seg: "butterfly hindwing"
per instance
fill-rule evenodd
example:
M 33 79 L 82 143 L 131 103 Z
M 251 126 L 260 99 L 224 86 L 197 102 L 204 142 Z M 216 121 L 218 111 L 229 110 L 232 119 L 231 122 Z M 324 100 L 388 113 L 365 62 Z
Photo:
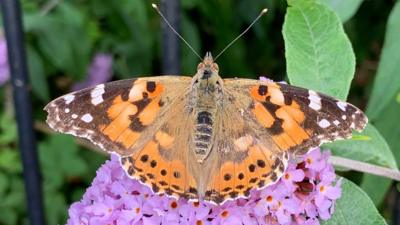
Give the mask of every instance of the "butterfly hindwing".
M 167 111 L 178 99 L 184 95 L 190 84 L 191 78 L 187 77 L 162 76 L 160 77 L 151 77 L 116 81 L 71 93 L 58 98 L 47 105 L 45 109 L 48 113 L 47 122 L 49 126 L 58 131 L 89 139 L 104 150 L 116 152 L 121 155 L 128 155 L 134 152 L 138 145 L 143 145 L 147 138 L 147 133 L 151 133 L 156 132 L 150 127 L 157 126 L 161 121 L 159 116 Z
M 205 200 L 220 204 L 228 200 L 239 198 L 248 197 L 252 188 L 261 189 L 276 182 L 283 173 L 287 165 L 288 156 L 286 151 L 281 151 L 278 146 L 274 143 L 265 131 L 254 118 L 250 109 L 252 102 L 251 98 L 243 96 L 229 87 L 226 87 L 225 92 L 226 99 L 218 112 L 216 119 L 217 124 L 216 137 L 212 150 L 206 163 L 211 163 L 210 167 L 214 169 L 209 173 L 209 177 L 204 194 Z M 236 85 L 240 85 L 240 80 Z
M 165 193 L 176 198 L 181 197 L 189 199 L 198 199 L 198 179 L 201 168 L 193 162 L 197 161 L 193 151 L 190 147 L 191 145 L 190 141 L 191 133 L 187 132 L 193 129 L 193 121 L 192 114 L 185 110 L 185 101 L 181 101 L 172 108 L 165 117 L 169 118 L 159 128 L 145 146 L 129 156 L 121 157 L 121 165 L 130 177 L 138 180 L 152 189 L 157 194 Z

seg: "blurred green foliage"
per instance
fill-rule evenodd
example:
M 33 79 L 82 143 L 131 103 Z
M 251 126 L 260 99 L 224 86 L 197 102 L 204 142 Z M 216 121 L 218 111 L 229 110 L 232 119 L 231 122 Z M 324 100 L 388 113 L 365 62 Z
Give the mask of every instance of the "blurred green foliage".
M 265 6 L 270 10 L 250 31 L 218 59 L 222 77 L 240 77 L 257 78 L 262 75 L 275 80 L 288 80 L 293 84 L 315 89 L 349 101 L 367 110 L 371 123 L 364 132 L 349 141 L 342 141 L 329 145 L 334 154 L 384 166 L 395 168 L 400 161 L 400 128 L 399 124 L 400 110 L 400 46 L 399 37 L 400 3 L 393 0 L 378 1 L 346 0 L 291 0 L 287 2 L 278 0 L 261 0 L 247 1 L 241 0 L 217 1 L 181 0 L 181 33 L 200 54 L 211 50 L 215 55 L 243 30 Z M 43 122 L 46 114 L 41 110 L 49 100 L 69 92 L 73 84 L 86 78 L 88 65 L 95 53 L 102 52 L 112 54 L 114 60 L 113 69 L 114 79 L 119 79 L 161 73 L 161 59 L 160 19 L 146 0 L 122 0 L 118 1 L 78 0 L 62 1 L 47 13 L 43 14 L 44 8 L 50 1 L 23 1 L 25 36 L 36 120 Z M 73 137 L 38 132 L 40 166 L 42 170 L 47 220 L 49 224 L 65 224 L 69 204 L 80 199 L 105 157 L 78 145 Z M 4 86 L 0 88 L 0 216 L 0 224 L 27 224 L 22 170 L 17 145 L 16 125 L 13 114 L 9 87 Z M 356 201 L 366 206 L 362 219 L 384 223 L 372 206 L 372 202 L 390 220 L 392 209 L 387 207 L 387 198 L 392 181 L 387 179 L 348 171 L 341 173 L 358 184 L 362 190 L 348 180 L 344 181 L 344 196 L 338 203 L 337 210 L 343 213 L 343 218 L 336 216 L 327 224 L 350 223 L 358 211 L 350 206 Z M 193 75 L 199 59 L 182 44 L 182 74 Z M 371 197 L 370 201 L 364 191 Z

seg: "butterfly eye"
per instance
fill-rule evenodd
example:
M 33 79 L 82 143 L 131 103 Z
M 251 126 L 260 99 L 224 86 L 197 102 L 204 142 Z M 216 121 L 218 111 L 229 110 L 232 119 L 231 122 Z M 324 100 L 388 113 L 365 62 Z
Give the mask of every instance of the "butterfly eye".
M 197 69 L 198 70 L 203 69 L 205 67 L 204 63 L 199 63 Z
M 217 79 L 216 84 L 219 85 L 220 85 L 220 83 Z
M 215 71 L 219 71 L 219 67 L 218 64 L 214 63 L 213 64 L 213 68 Z

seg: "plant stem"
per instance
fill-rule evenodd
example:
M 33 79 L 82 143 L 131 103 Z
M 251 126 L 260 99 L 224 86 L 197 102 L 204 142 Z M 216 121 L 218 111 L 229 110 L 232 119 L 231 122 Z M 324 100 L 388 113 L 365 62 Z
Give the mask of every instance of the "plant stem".
M 398 181 L 400 181 L 400 171 L 396 169 L 392 169 L 375 165 L 359 161 L 341 157 L 337 156 L 331 156 L 328 161 L 334 165 L 334 166 L 338 166 L 346 168 L 357 171 L 371 174 L 379 176 L 385 177 Z

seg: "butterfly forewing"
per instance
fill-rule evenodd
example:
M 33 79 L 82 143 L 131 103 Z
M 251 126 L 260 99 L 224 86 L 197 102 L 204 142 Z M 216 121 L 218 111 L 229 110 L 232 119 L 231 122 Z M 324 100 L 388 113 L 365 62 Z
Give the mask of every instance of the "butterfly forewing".
M 187 77 L 163 76 L 159 77 L 152 77 L 124 80 L 99 85 L 65 95 L 49 103 L 45 108 L 48 113 L 47 122 L 49 126 L 58 131 L 89 139 L 104 150 L 116 152 L 122 155 L 127 155 L 131 154 L 146 143 L 148 138 L 156 130 L 153 128 L 159 126 L 165 117 L 160 116 L 166 112 L 176 102 L 185 95 L 190 85 L 191 78 Z
M 367 117 L 356 107 L 350 104 L 320 93 L 302 88 L 288 85 L 283 83 L 278 83 L 270 81 L 260 81 L 244 79 L 227 79 L 225 84 L 228 89 L 231 88 L 243 94 L 242 96 L 248 95 L 251 102 L 249 109 L 252 113 L 253 117 L 264 129 L 262 132 L 272 139 L 275 144 L 283 151 L 287 151 L 293 153 L 303 154 L 325 142 L 351 137 L 351 133 L 352 129 L 359 131 L 363 130 L 367 122 Z

